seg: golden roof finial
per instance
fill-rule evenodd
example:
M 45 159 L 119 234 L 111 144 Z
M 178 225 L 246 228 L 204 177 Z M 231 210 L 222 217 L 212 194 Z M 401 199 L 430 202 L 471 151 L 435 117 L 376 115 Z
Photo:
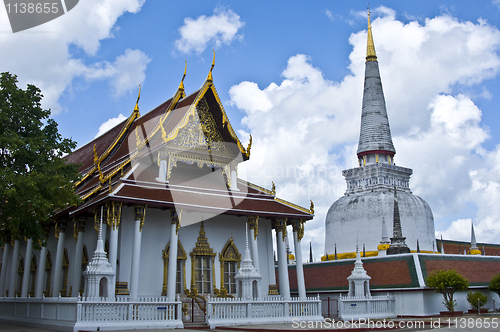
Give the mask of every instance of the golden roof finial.
M 185 69 L 181 82 L 179 86 L 179 90 L 185 91 L 184 90 L 184 86 L 183 81 L 186 76 L 187 68 L 187 62 L 185 59 Z
M 246 154 L 248 158 L 250 155 L 250 151 L 252 144 L 252 135 L 251 136 L 250 134 L 249 143 L 246 149 Z
M 213 50 L 213 59 L 210 71 L 208 75 L 207 80 L 208 81 L 212 82 L 213 80 L 212 75 L 212 71 L 215 65 L 215 50 Z
M 139 83 L 139 91 L 136 103 L 134 110 L 134 112 L 140 113 L 139 112 L 139 110 L 138 103 L 140 99 L 140 97 L 141 87 Z
M 368 6 L 368 34 L 367 47 L 367 51 L 366 62 L 371 61 L 377 61 L 377 58 L 374 45 L 372 33 L 370 15 L 370 11 Z

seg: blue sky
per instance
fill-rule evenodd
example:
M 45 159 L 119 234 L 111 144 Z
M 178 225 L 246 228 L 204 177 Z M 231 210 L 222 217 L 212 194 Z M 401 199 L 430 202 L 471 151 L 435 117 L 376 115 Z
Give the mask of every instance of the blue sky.
M 183 2 L 131 0 L 81 0 L 73 10 L 49 23 L 15 34 L 11 32 L 4 7 L 0 11 L 0 70 L 18 74 L 21 87 L 30 82 L 40 87 L 45 97 L 43 107 L 50 108 L 63 136 L 72 138 L 82 145 L 94 138 L 103 124 L 102 130 L 132 112 L 140 83 L 142 87 L 140 110 L 145 113 L 171 97 L 175 92 L 187 63 L 186 92 L 193 92 L 202 85 L 210 68 L 213 48 L 216 53 L 214 82 L 232 124 L 244 143 L 253 134 L 252 156 L 239 175 L 267 188 L 275 181 L 279 196 L 307 207 L 311 198 L 316 204 L 316 218 L 307 224 L 305 241 L 313 241 L 315 253 L 322 253 L 324 244 L 324 219 L 329 206 L 346 190 L 341 170 L 356 166 L 355 151 L 359 132 L 366 38 L 366 1 L 187 1 Z M 371 1 L 374 40 L 378 56 L 398 164 L 415 170 L 410 185 L 414 193 L 424 198 L 433 209 L 438 237 L 461 240 L 469 239 L 471 219 L 475 222 L 477 240 L 500 243 L 500 209 L 497 205 L 500 176 L 499 72 L 500 68 L 500 1 Z

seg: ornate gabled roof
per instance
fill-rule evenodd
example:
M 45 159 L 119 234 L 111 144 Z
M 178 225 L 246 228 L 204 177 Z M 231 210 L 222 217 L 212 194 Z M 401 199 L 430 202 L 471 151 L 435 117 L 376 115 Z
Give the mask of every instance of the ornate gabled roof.
M 125 121 L 66 157 L 68 162 L 81 163 L 80 172 L 83 178 L 76 185 L 76 192 L 83 200 L 82 205 L 62 211 L 58 216 L 69 213 L 71 217 L 85 212 L 105 201 L 114 200 L 130 203 L 141 203 L 148 201 L 148 205 L 164 208 L 181 205 L 187 208 L 216 211 L 224 209 L 230 214 L 244 215 L 257 213 L 269 217 L 292 217 L 306 220 L 311 219 L 313 212 L 288 202 L 276 198 L 274 192 L 259 189 L 243 181 L 238 181 L 237 188 L 242 192 L 228 190 L 225 185 L 211 183 L 200 178 L 196 186 L 186 184 L 186 179 L 169 181 L 167 185 L 157 182 L 159 157 L 168 146 L 170 156 L 168 172 L 177 165 L 177 161 L 184 161 L 183 167 L 193 167 L 189 164 L 197 163 L 200 168 L 204 165 L 211 167 L 222 167 L 224 176 L 229 177 L 229 164 L 249 160 L 251 143 L 246 148 L 241 144 L 228 119 L 214 85 L 212 75 L 213 63 L 209 75 L 200 89 L 189 95 L 185 94 L 183 81 L 186 73 L 173 97 L 151 111 L 140 117 L 138 107 L 138 100 L 130 117 Z M 191 158 L 189 163 L 178 157 L 186 155 Z M 194 132 L 197 134 L 194 142 L 189 134 Z M 182 144 L 190 141 L 193 146 Z M 145 159 L 148 163 L 142 163 Z
M 367 54 L 365 68 L 365 77 L 362 110 L 360 135 L 357 153 L 358 157 L 370 153 L 383 153 L 393 155 L 396 153 L 392 140 L 391 134 L 379 69 L 378 63 L 375 51 L 373 40 L 369 12 L 368 14 L 368 31 Z

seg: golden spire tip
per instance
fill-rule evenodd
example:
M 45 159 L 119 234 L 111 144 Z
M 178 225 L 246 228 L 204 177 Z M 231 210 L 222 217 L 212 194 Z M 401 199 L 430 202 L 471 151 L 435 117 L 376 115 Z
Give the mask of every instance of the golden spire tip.
M 134 110 L 135 112 L 139 112 L 138 101 L 139 103 L 140 97 L 141 87 L 139 83 L 139 91 L 136 103 Z
M 185 68 L 183 76 L 181 82 L 179 86 L 179 90 L 185 91 L 184 90 L 184 86 L 183 82 L 185 77 L 186 77 L 187 67 L 187 62 L 185 59 Z
M 209 74 L 207 78 L 207 81 L 213 81 L 212 75 L 212 71 L 215 65 L 215 50 L 213 50 L 213 59 L 211 67 Z
M 367 48 L 367 52 L 366 61 L 377 61 L 377 58 L 374 45 L 373 39 L 371 25 L 370 14 L 369 5 L 367 10 L 368 16 L 368 29 Z

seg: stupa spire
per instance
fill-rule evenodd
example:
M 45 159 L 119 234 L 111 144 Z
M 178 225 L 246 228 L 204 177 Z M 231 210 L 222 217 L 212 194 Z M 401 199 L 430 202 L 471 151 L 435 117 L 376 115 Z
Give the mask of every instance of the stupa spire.
M 367 48 L 367 52 L 366 61 L 377 61 L 377 58 L 374 45 L 372 31 L 371 26 L 370 13 L 369 6 L 368 8 L 368 31 Z
M 393 233 L 393 237 L 391 237 L 391 242 L 390 246 L 387 250 L 387 255 L 406 253 L 410 253 L 410 249 L 408 247 L 405 242 L 406 237 L 403 237 L 401 224 L 400 217 L 399 208 L 396 190 L 396 184 L 394 184 L 394 210 Z
M 471 222 L 471 247 L 469 251 L 469 254 L 472 255 L 480 255 L 481 253 L 482 252 L 478 249 L 476 240 L 474 228 L 472 220 Z
M 391 163 L 396 152 L 393 144 L 386 107 L 377 58 L 374 45 L 371 24 L 370 13 L 368 9 L 368 26 L 367 49 L 367 54 L 365 66 L 365 76 L 361 122 L 360 135 L 357 153 L 360 165 L 365 165 L 368 163 Z

